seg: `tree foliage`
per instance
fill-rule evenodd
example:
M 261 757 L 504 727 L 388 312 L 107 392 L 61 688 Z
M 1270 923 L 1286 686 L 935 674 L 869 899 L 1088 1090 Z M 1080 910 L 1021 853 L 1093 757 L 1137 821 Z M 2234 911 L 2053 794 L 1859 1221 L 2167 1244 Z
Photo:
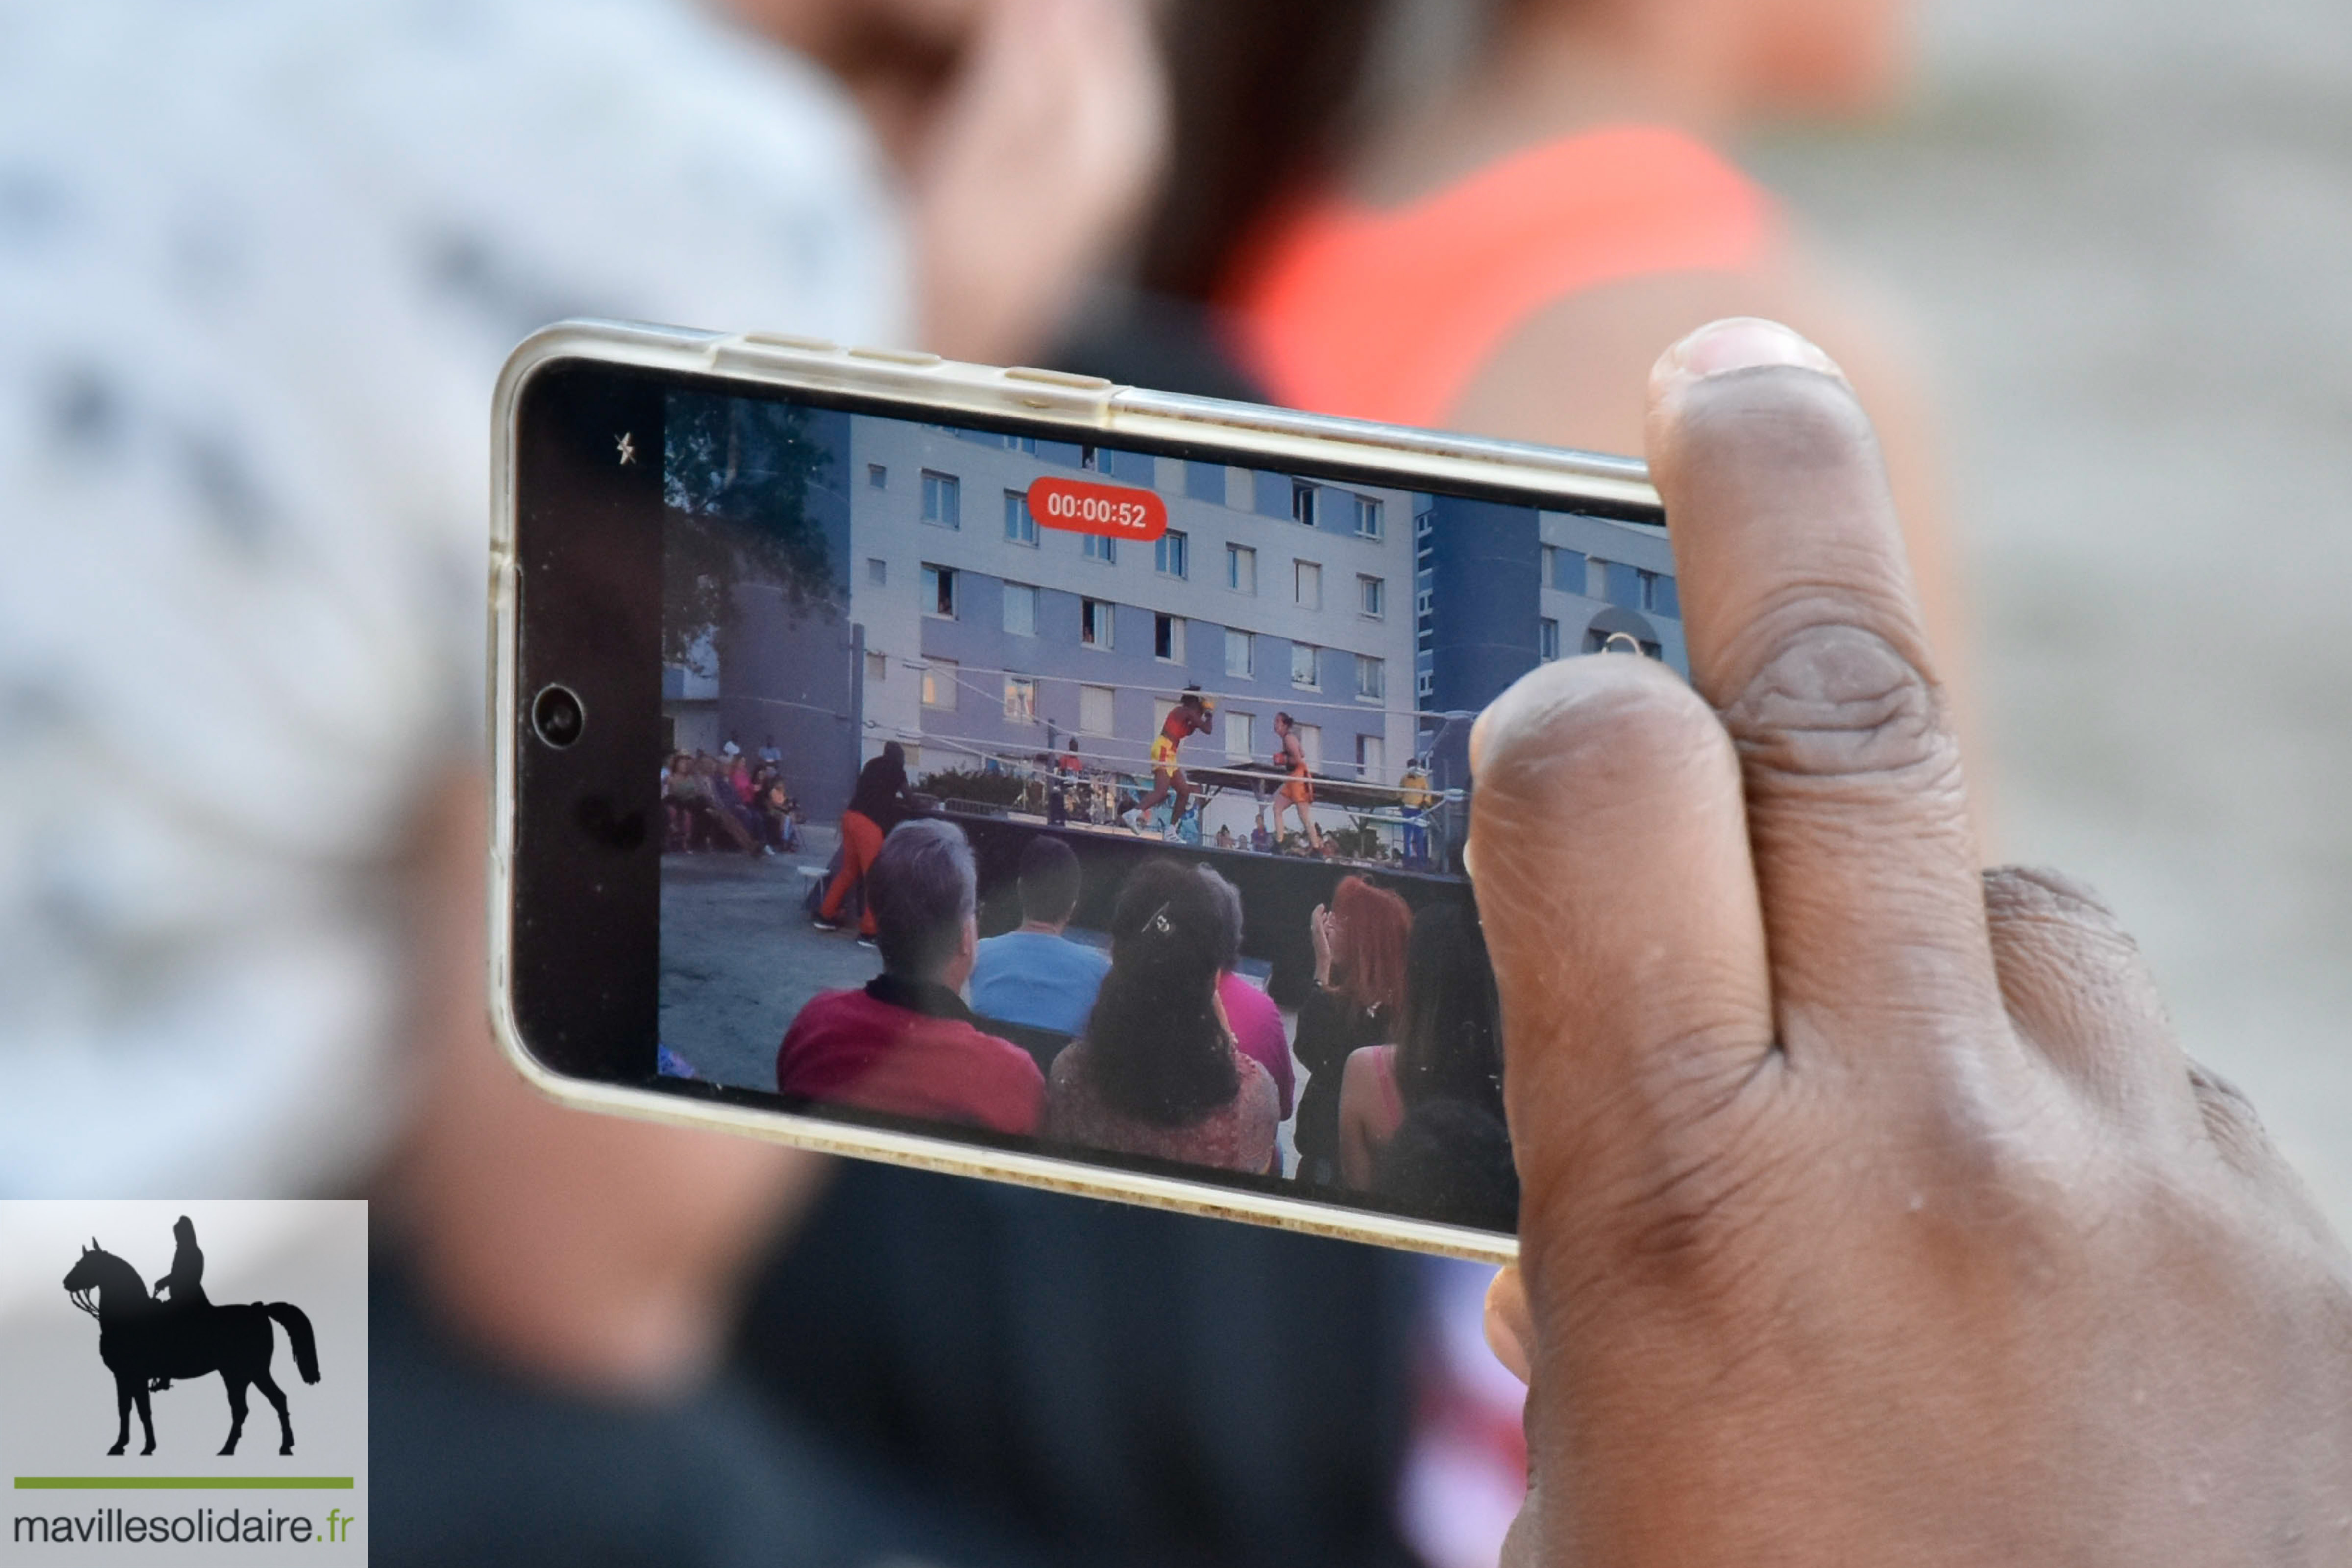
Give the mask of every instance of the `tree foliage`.
M 754 581 L 776 585 L 795 615 L 839 604 L 844 595 L 823 526 L 810 512 L 810 491 L 835 479 L 834 453 L 812 433 L 809 411 L 786 403 L 679 392 L 667 399 L 664 461 L 665 503 L 663 657 L 667 664 L 693 665 L 698 646 L 728 626 L 734 615 L 732 587 Z

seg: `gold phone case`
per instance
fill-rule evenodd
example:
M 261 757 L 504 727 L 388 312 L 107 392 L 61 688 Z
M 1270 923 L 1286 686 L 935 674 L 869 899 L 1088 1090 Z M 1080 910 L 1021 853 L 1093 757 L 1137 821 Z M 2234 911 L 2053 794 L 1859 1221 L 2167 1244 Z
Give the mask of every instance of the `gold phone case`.
M 514 461 L 520 392 L 537 370 L 555 361 L 583 361 L 728 379 L 749 388 L 845 394 L 901 405 L 915 419 L 971 415 L 1020 419 L 1107 445 L 1127 437 L 1214 448 L 1235 465 L 1266 468 L 1345 466 L 1440 486 L 1499 486 L 1559 500 L 1565 509 L 1593 502 L 1658 504 L 1641 461 L 1145 391 L 1066 373 L 953 363 L 925 353 L 838 346 L 817 340 L 759 332 L 730 334 L 620 322 L 577 320 L 551 326 L 520 343 L 505 364 L 494 395 L 490 575 L 490 698 L 493 773 L 488 942 L 491 1022 L 501 1049 L 524 1078 L 557 1102 L 578 1109 L 747 1135 L 808 1149 L 1422 1251 L 1504 1263 L 1517 1256 L 1514 1238 L 1468 1227 L 1081 1163 L 1048 1154 L 992 1150 L 937 1136 L 864 1127 L 793 1113 L 685 1098 L 555 1073 L 534 1058 L 520 1037 L 512 1004 L 512 874 L 516 836 L 519 603 Z

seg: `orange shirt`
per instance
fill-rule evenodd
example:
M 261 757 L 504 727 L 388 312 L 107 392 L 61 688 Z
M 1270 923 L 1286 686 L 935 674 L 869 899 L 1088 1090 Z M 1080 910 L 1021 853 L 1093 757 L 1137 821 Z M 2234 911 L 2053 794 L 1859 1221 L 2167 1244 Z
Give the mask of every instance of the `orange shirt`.
M 1448 187 L 1399 208 L 1382 209 L 1329 195 L 1280 216 L 1249 249 L 1226 296 L 1236 356 L 1280 404 L 1318 412 L 1423 426 L 1440 426 L 1482 366 L 1517 329 L 1549 304 L 1596 286 L 1661 272 L 1741 269 L 1758 263 L 1780 237 L 1780 220 L 1769 195 L 1696 138 L 1659 126 L 1628 125 L 1593 130 L 1517 152 Z

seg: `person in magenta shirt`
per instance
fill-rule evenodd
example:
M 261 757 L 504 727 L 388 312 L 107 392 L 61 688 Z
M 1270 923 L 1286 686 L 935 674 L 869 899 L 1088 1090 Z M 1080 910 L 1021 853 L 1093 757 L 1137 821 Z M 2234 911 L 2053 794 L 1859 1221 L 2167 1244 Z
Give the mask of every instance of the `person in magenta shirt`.
M 962 830 L 947 822 L 920 818 L 893 829 L 866 874 L 866 894 L 885 968 L 866 988 L 819 994 L 803 1007 L 780 1043 L 776 1070 L 779 1093 L 925 1120 L 959 1122 L 1008 1133 L 1034 1133 L 1045 1096 L 1042 1075 L 1027 1051 L 980 1029 L 959 994 L 972 968 L 977 949 L 975 871 Z
M 1224 949 L 1217 992 L 1238 1049 L 1265 1070 L 1277 1089 L 1279 1119 L 1288 1120 L 1294 1110 L 1295 1067 L 1278 1006 L 1264 991 L 1238 973 L 1244 917 L 1242 899 L 1235 886 L 1205 864 L 1198 871 L 1214 890 L 1224 920 Z

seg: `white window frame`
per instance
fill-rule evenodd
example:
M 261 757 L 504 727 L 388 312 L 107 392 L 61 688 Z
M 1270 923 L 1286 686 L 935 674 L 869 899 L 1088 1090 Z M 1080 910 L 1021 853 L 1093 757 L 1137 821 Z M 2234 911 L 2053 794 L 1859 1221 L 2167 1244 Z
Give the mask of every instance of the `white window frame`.
M 924 523 L 952 531 L 961 531 L 961 485 L 960 477 L 937 470 L 922 469 L 921 477 L 920 517 Z
M 1036 677 L 1007 673 L 1003 678 L 1003 718 L 1008 723 L 1036 723 Z
M 1224 668 L 1226 676 L 1240 679 L 1255 679 L 1255 634 L 1238 628 L 1227 627 L 1225 631 L 1225 656 Z M 1234 655 L 1238 648 L 1240 655 L 1237 668 Z
M 1290 683 L 1294 689 L 1321 690 L 1322 649 L 1319 646 L 1294 640 L 1292 644 L 1292 662 Z M 1311 679 L 1302 681 L 1299 678 L 1299 668 L 1302 652 Z
M 1229 542 L 1226 547 L 1227 563 L 1227 586 L 1228 590 L 1254 597 L 1257 595 L 1256 550 L 1253 547 Z M 1245 574 L 1246 583 L 1242 580 Z
M 1321 590 L 1322 583 L 1320 562 L 1294 558 L 1294 604 L 1301 608 L 1318 611 L 1322 605 Z M 1313 587 L 1312 598 L 1308 596 L 1307 586 L 1311 580 Z
M 922 667 L 919 696 L 921 707 L 950 711 L 956 710 L 961 670 L 960 661 L 942 658 L 929 658 Z
M 1359 590 L 1358 611 L 1362 617 L 1377 620 L 1385 619 L 1385 578 L 1369 574 L 1358 574 L 1357 581 Z
M 1006 635 L 1034 637 L 1037 635 L 1037 623 L 1042 610 L 1042 595 L 1037 586 L 1007 581 L 1003 584 L 1003 629 Z M 1025 604 L 1027 626 L 1015 626 L 1013 606 L 1016 602 Z
M 1115 648 L 1116 608 L 1112 601 L 1082 597 L 1080 607 L 1080 643 L 1082 647 L 1106 651 Z

